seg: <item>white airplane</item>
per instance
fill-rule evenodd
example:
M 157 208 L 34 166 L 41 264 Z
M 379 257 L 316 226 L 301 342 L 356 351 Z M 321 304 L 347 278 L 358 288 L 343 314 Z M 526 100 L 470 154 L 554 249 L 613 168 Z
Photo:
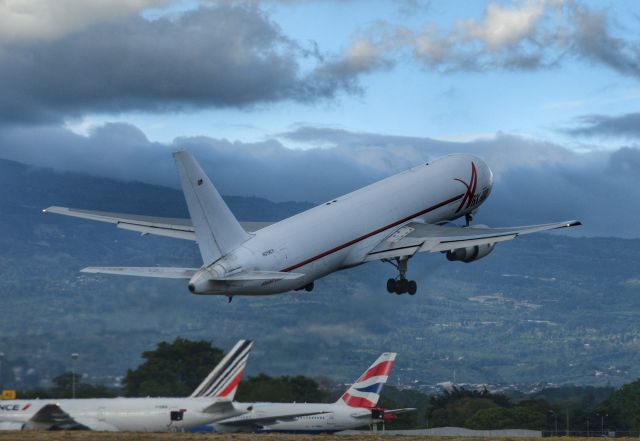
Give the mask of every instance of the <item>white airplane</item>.
M 397 268 L 398 276 L 387 280 L 387 289 L 391 294 L 416 293 L 417 283 L 406 278 L 408 260 L 418 252 L 443 252 L 450 261 L 472 262 L 489 254 L 498 242 L 510 240 L 524 234 L 580 225 L 577 220 L 539 225 L 493 229 L 483 225 L 470 226 L 473 216 L 490 194 L 493 183 L 493 175 L 487 164 L 478 157 L 462 154 L 452 154 L 418 166 L 327 202 L 279 222 L 261 227 L 255 223 L 243 227 L 235 218 L 218 192 L 188 151 L 177 151 L 174 156 L 191 219 L 187 220 L 100 212 L 51 206 L 43 211 L 116 224 L 120 228 L 139 232 L 196 241 L 204 264 L 199 268 L 123 267 L 87 267 L 82 272 L 188 279 L 188 289 L 195 294 L 226 295 L 230 301 L 234 295 L 264 295 L 304 289 L 311 292 L 316 280 L 333 272 L 376 260 L 389 262 Z M 449 223 L 459 218 L 466 218 L 466 227 L 460 227 Z
M 382 387 L 387 381 L 396 357 L 396 353 L 383 353 L 335 403 L 234 403 L 239 407 L 244 409 L 248 412 L 239 416 L 219 421 L 213 424 L 215 432 L 303 432 L 307 433 L 320 432 L 327 433 L 357 428 L 393 419 L 397 413 L 412 411 L 416 409 L 399 409 L 391 410 L 376 408 Z
M 14 400 L 0 401 L 0 423 L 13 424 L 15 429 L 67 430 L 76 429 L 88 429 L 96 431 L 143 431 L 147 432 L 180 431 L 207 424 L 244 413 L 247 410 L 234 406 L 233 399 L 244 370 L 252 345 L 251 341 L 241 339 L 188 398 L 127 398 L 83 399 L 54 399 Z

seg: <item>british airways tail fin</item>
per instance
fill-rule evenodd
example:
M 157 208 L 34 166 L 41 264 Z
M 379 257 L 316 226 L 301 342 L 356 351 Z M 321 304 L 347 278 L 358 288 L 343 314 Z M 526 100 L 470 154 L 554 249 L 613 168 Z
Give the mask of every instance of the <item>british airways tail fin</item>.
M 248 340 L 240 340 L 218 364 L 202 383 L 198 386 L 190 396 L 191 398 L 198 397 L 206 397 L 224 399 L 229 401 L 233 401 L 239 383 L 241 380 L 252 345 L 252 341 Z
M 173 154 L 180 177 L 182 187 L 202 258 L 205 266 L 210 264 L 234 249 L 250 237 L 233 215 L 221 196 L 190 153 L 186 149 Z
M 387 381 L 391 371 L 397 354 L 395 353 L 383 353 L 340 398 L 336 403 L 352 407 L 358 407 L 371 408 L 375 407 L 380 397 L 380 393 L 383 386 Z

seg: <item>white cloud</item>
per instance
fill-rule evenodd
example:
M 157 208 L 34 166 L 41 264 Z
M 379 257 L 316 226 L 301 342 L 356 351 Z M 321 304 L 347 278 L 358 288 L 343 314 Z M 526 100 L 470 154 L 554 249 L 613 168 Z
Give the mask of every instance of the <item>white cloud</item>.
M 478 23 L 474 20 L 460 22 L 461 28 L 466 32 L 466 36 L 479 39 L 491 50 L 498 50 L 506 46 L 517 44 L 523 40 L 531 36 L 545 11 L 545 5 L 543 1 L 529 1 L 518 6 L 504 7 L 496 3 L 490 3 L 485 10 L 482 22 Z
M 106 21 L 138 12 L 147 7 L 154 6 L 160 6 L 169 2 L 168 0 L 8 0 L 1 0 L 0 5 L 0 42 L 17 42 L 25 40 L 36 40 L 57 38 L 86 28 L 98 22 Z

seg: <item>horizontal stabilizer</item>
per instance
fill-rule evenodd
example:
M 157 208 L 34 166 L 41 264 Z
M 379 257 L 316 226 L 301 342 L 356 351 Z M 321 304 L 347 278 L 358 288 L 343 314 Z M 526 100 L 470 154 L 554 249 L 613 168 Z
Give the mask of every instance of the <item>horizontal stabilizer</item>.
M 88 273 L 96 273 L 134 276 L 162 278 L 183 279 L 189 279 L 199 270 L 196 268 L 185 268 L 163 267 L 88 267 L 81 270 L 81 272 Z
M 202 410 L 203 413 L 211 414 L 215 414 L 219 418 L 230 418 L 243 413 L 242 411 L 236 408 L 231 400 L 217 400 Z
M 385 410 L 385 414 L 398 414 L 412 412 L 418 410 L 415 408 L 403 408 L 399 409 L 395 409 Z

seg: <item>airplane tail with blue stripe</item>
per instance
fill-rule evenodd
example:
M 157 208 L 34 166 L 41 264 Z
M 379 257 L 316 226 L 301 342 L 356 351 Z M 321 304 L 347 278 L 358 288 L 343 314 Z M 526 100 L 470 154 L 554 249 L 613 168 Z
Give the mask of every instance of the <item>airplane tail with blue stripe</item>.
M 351 407 L 357 407 L 372 408 L 376 406 L 378 402 L 382 388 L 387 381 L 391 372 L 397 353 L 383 353 L 340 398 L 336 403 L 345 405 Z

